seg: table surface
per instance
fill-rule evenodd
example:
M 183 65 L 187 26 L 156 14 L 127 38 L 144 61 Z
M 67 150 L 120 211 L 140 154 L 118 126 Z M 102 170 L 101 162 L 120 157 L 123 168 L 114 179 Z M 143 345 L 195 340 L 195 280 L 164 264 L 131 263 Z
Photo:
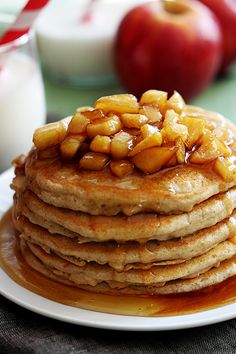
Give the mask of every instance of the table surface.
M 57 354 L 64 353 L 102 353 L 107 354 L 118 353 L 169 353 L 173 354 L 192 353 L 199 353 L 232 354 L 236 352 L 236 320 L 232 320 L 219 324 L 200 328 L 169 332 L 147 333 L 118 332 L 94 329 L 59 322 L 33 313 L 14 304 L 0 296 L 0 354 L 29 353 Z M 59 118 L 72 114 L 78 106 L 91 105 L 99 96 L 123 92 L 119 86 L 94 88 L 77 88 L 51 82 L 45 78 L 45 86 L 48 114 L 51 119 Z M 190 102 L 211 110 L 218 111 L 236 123 L 236 64 L 227 75 L 219 78 L 201 95 Z M 12 3 L 4 0 L 4 5 Z

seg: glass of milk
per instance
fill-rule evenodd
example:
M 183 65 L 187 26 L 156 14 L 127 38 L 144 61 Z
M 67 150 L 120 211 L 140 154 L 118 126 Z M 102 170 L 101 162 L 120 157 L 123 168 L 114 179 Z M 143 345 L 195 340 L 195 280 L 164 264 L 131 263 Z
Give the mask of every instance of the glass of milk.
M 36 49 L 34 32 L 31 31 L 28 35 L 25 35 L 12 42 L 0 46 L 0 173 L 9 167 L 13 158 L 22 153 L 26 153 L 30 148 L 32 144 L 32 137 L 34 130 L 45 122 L 46 116 L 46 111 L 44 89 Z M 4 32 L 11 23 L 13 19 L 11 16 L 0 13 L 0 34 Z
M 133 7 L 148 0 L 145 0 L 57 0 L 51 0 L 47 7 L 43 10 L 38 19 L 35 26 L 39 45 L 39 52 L 42 60 L 43 68 L 49 77 L 58 81 L 80 86 L 90 86 L 108 84 L 114 82 L 113 53 L 113 42 L 116 32 L 121 21 L 125 14 Z

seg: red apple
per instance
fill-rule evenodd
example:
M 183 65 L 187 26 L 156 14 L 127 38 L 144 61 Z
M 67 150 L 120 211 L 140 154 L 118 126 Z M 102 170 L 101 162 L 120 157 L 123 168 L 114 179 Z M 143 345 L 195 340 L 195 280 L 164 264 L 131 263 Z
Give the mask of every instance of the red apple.
M 222 31 L 223 37 L 223 55 L 221 67 L 220 71 L 224 71 L 236 58 L 236 0 L 199 0 L 203 3 L 209 7 L 214 13 L 217 17 Z
M 199 94 L 210 82 L 218 70 L 221 60 L 221 33 L 217 20 L 212 12 L 205 5 L 193 0 L 158 0 L 154 2 L 146 3 L 131 10 L 125 17 L 121 23 L 116 36 L 114 48 L 115 65 L 121 82 L 127 90 L 139 96 L 147 89 L 159 89 L 167 91 L 171 94 L 176 89 L 187 99 Z

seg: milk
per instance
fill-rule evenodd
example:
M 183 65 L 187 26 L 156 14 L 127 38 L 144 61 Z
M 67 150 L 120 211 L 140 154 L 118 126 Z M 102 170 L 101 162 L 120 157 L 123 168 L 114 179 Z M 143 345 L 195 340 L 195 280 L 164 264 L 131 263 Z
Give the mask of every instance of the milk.
M 83 15 L 87 12 L 88 8 L 89 0 L 76 0 L 58 1 L 53 0 L 47 7 L 40 16 L 36 24 L 40 54 L 42 59 L 43 65 L 47 73 L 52 77 L 75 84 L 92 84 L 108 82 L 114 77 L 113 57 L 113 41 L 118 27 L 123 17 L 131 7 L 146 1 L 143 0 L 97 0 L 92 7 L 90 19 L 86 21 L 82 21 Z
M 41 75 L 36 62 L 27 55 L 14 51 L 9 53 L 2 64 L 0 72 L 0 171 L 2 171 L 10 166 L 11 160 L 18 155 L 26 152 L 32 145 L 32 136 L 35 129 L 44 123 L 46 114 L 45 105 L 44 93 Z M 1 55 L 0 57 L 0 66 L 1 64 Z

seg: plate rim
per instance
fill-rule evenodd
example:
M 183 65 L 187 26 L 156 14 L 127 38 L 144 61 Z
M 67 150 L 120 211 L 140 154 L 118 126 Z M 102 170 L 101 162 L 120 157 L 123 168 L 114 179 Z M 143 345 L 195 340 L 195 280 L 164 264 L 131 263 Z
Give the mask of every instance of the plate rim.
M 32 292 L 18 284 L 6 274 L 0 266 L 0 294 L 9 300 L 26 309 L 44 316 L 65 322 L 95 328 L 116 330 L 137 331 L 161 331 L 183 329 L 198 327 L 222 322 L 236 317 L 236 302 L 228 304 L 212 309 L 202 311 L 190 314 L 173 316 L 152 317 L 121 315 L 112 314 L 77 308 L 52 301 Z M 0 209 L 3 196 L 5 201 L 8 200 L 8 207 L 11 203 L 11 197 L 12 193 L 8 187 L 13 176 L 13 169 L 11 168 L 0 175 Z M 2 210 L 6 212 L 8 208 L 3 202 Z

